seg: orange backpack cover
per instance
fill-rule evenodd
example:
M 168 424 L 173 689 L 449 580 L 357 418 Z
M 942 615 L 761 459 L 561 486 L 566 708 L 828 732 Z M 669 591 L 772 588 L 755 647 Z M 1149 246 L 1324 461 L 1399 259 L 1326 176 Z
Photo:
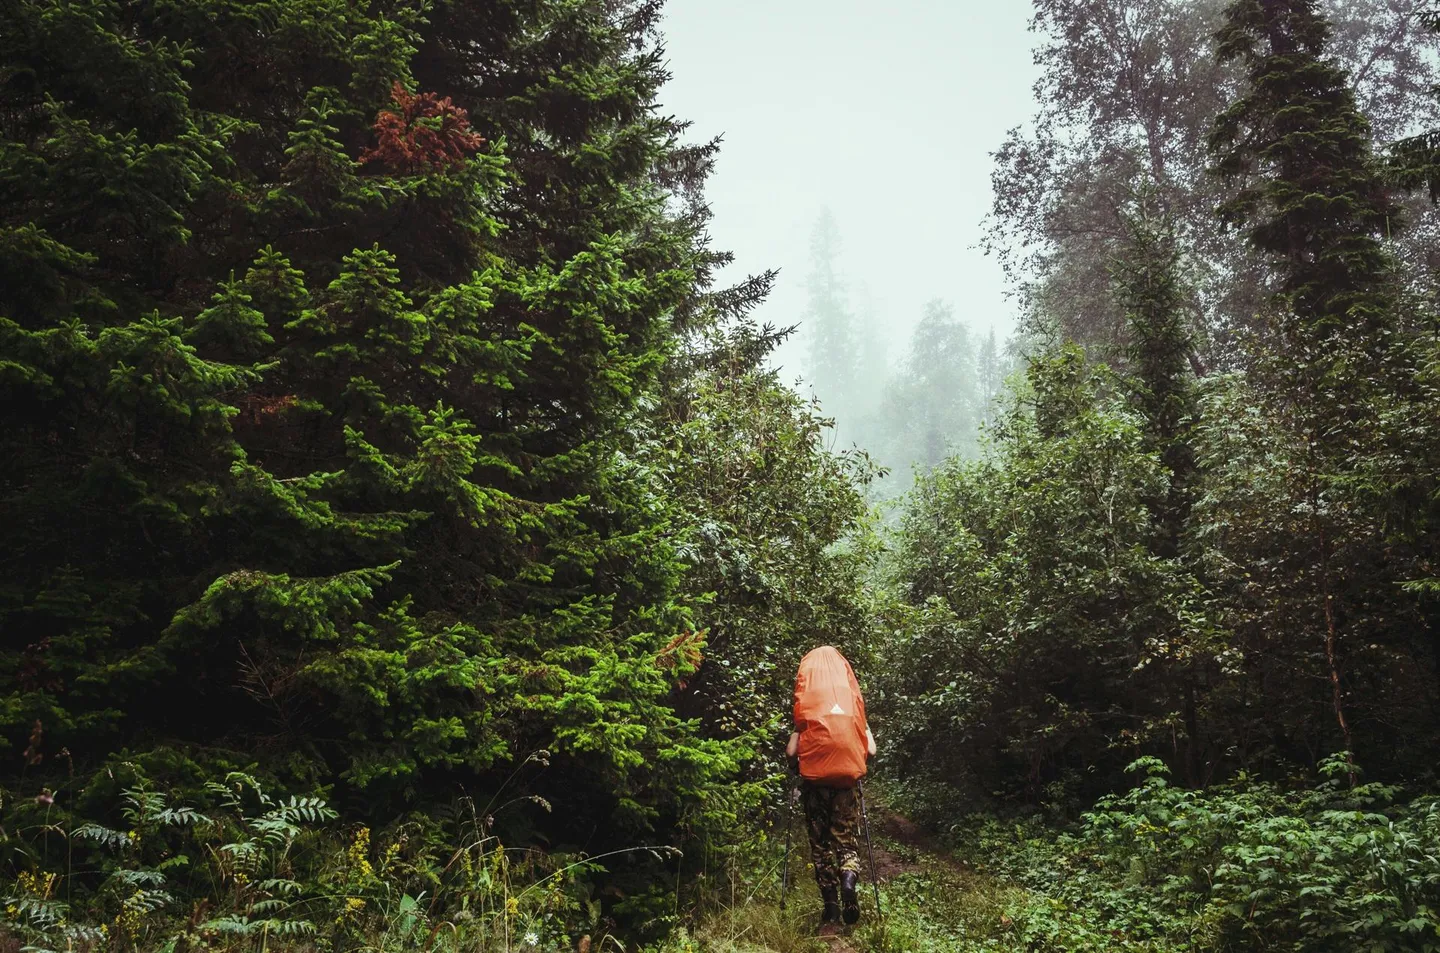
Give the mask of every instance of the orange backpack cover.
M 824 785 L 849 787 L 866 774 L 867 724 L 863 699 L 851 666 L 838 650 L 829 645 L 810 651 L 801 661 L 794 688 L 794 729 L 799 733 L 798 752 L 801 777 L 809 781 Z

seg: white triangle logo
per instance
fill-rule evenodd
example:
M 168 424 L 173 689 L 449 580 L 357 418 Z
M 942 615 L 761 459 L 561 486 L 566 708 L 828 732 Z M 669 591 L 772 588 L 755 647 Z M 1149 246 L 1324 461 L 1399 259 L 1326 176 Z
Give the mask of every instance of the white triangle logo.
M 830 711 L 830 714 L 845 714 L 845 713 L 841 706 L 837 702 Z

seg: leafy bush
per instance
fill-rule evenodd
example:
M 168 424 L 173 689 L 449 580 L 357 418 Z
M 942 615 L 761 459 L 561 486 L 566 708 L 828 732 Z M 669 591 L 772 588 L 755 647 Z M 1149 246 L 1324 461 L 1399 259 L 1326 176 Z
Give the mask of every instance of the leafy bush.
M 1325 780 L 1309 789 L 1289 790 L 1245 778 L 1207 790 L 1188 790 L 1169 784 L 1167 768 L 1156 758 L 1139 759 L 1130 768 L 1144 777 L 1132 791 L 1100 800 L 1077 833 L 1052 838 L 1025 828 L 1005 830 L 995 822 L 970 833 L 976 844 L 988 849 L 994 867 L 1037 892 L 1015 915 L 1022 929 L 1050 938 L 1040 948 L 1074 950 L 1112 948 L 1089 945 L 1087 934 L 1118 946 L 1132 942 L 1168 948 L 1211 951 L 1431 951 L 1440 949 L 1440 795 L 1406 798 L 1399 788 L 1375 782 L 1348 787 L 1349 762 L 1339 755 L 1324 762 Z
M 895 565 L 896 583 L 906 604 L 896 609 L 895 636 L 884 648 L 884 709 L 891 762 L 907 779 L 938 779 L 971 796 L 1058 800 L 1110 790 L 1130 757 L 1172 743 L 1186 707 L 1185 681 L 1193 667 L 1209 664 L 1221 650 L 1220 639 L 1202 612 L 1203 587 L 1179 560 L 1160 554 L 1164 526 L 1155 521 L 1152 503 L 1169 492 L 1169 474 L 1148 444 L 1142 420 L 1117 394 L 1114 374 L 1087 364 L 1079 349 L 1068 347 L 1031 362 L 1029 384 L 997 426 L 995 443 L 979 463 L 948 463 L 918 485 L 903 523 Z

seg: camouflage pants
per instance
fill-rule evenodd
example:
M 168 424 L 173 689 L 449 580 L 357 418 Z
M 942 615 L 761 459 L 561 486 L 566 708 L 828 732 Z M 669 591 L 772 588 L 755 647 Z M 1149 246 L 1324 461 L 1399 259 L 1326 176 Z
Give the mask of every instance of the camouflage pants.
M 806 816 L 812 859 L 816 880 L 822 892 L 838 886 L 841 871 L 860 872 L 858 841 L 860 813 L 856 788 L 832 788 L 804 782 L 801 787 L 801 796 Z

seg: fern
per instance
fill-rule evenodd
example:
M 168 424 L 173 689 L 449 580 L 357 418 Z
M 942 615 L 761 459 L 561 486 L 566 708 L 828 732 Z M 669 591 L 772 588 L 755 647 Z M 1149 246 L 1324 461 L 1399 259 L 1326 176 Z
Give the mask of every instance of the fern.
M 8 910 L 12 907 L 14 912 L 9 914 L 10 920 L 18 920 L 35 929 L 47 930 L 64 922 L 67 910 L 66 905 L 59 901 L 26 895 L 13 895 L 5 898 L 4 902 Z
M 254 931 L 258 924 L 241 915 L 228 915 L 208 920 L 201 924 L 201 930 L 212 930 L 219 933 L 233 935 L 247 935 Z
M 248 875 L 252 875 L 258 872 L 264 857 L 264 851 L 261 845 L 253 840 L 231 842 L 220 847 L 219 852 L 229 855 L 233 868 Z
M 170 803 L 164 794 L 150 789 L 143 778 L 122 793 L 121 813 L 129 830 L 117 830 L 94 823 L 81 824 L 69 834 L 124 859 L 106 877 L 107 893 L 131 929 L 138 929 L 177 903 L 168 887 L 166 872 L 191 865 L 194 858 L 207 853 L 225 881 L 233 875 L 243 910 L 222 910 L 200 928 L 237 937 L 260 935 L 297 938 L 319 933 L 315 921 L 285 916 L 306 898 L 306 886 L 288 875 L 288 854 L 296 840 L 312 828 L 339 816 L 322 798 L 305 796 L 273 797 L 251 776 L 233 772 L 221 783 L 211 782 L 204 787 L 211 814 L 193 805 Z M 34 953 L 102 947 L 111 941 L 101 925 L 115 915 L 113 904 L 95 925 L 67 923 L 68 908 L 63 904 L 21 889 L 5 901 L 11 909 L 9 920 Z M 200 830 L 216 828 L 239 831 L 229 842 L 214 846 L 192 841 L 189 849 L 146 865 L 147 852 L 166 842 L 152 835 L 166 830 L 191 839 Z
M 257 884 L 257 888 L 267 893 L 283 896 L 298 896 L 303 889 L 301 884 L 293 880 L 281 878 L 274 878 L 262 881 Z
M 147 886 L 160 886 L 164 884 L 166 879 L 162 873 L 157 870 L 118 870 L 111 876 L 120 882 L 127 885 L 140 887 Z
M 201 924 L 201 929 L 236 936 L 247 936 L 262 933 L 278 936 L 296 937 L 313 935 L 318 932 L 315 924 L 311 920 L 273 918 L 253 919 L 239 915 L 230 915 L 209 920 Z
M 160 890 L 148 890 L 141 888 L 123 900 L 123 907 L 146 914 L 152 913 L 170 904 L 174 899 L 170 893 Z
M 300 832 L 300 828 L 288 820 L 284 815 L 277 812 L 273 812 L 252 822 L 250 826 L 262 841 L 273 847 L 283 847 L 295 838 Z
M 136 827 L 144 823 L 153 821 L 166 811 L 167 801 L 162 793 L 149 790 L 143 787 L 127 788 L 123 793 L 125 805 L 120 813 Z
M 105 847 L 116 850 L 123 848 L 129 844 L 129 839 L 125 833 L 87 822 L 73 831 L 72 836 L 77 838 L 95 841 Z
M 316 925 L 312 921 L 299 919 L 291 920 L 280 920 L 272 919 L 263 922 L 264 931 L 271 934 L 282 936 L 301 936 L 314 935 L 317 931 Z
M 292 796 L 287 803 L 276 809 L 272 814 L 292 823 L 300 823 L 315 824 L 337 819 L 338 813 L 329 807 L 325 801 L 317 797 L 304 797 Z
M 162 810 L 154 816 L 154 821 L 162 826 L 169 827 L 181 827 L 211 824 L 212 820 L 192 807 L 169 808 Z

